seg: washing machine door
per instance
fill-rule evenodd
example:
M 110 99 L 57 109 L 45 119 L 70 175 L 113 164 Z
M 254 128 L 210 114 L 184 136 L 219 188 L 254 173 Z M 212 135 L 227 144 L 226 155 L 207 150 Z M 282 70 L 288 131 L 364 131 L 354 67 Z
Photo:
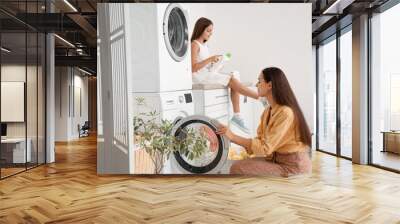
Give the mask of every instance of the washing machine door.
M 220 173 L 227 161 L 230 142 L 226 137 L 215 133 L 219 124 L 217 120 L 201 115 L 195 115 L 177 119 L 172 133 L 177 137 L 184 138 L 185 136 L 185 130 L 189 129 L 203 133 L 206 138 L 208 148 L 206 150 L 199 158 L 194 159 L 190 159 L 186 156 L 181 154 L 178 152 L 174 152 L 173 158 L 179 167 L 182 173 L 203 174 L 214 174 Z
M 187 18 L 186 13 L 180 5 L 176 3 L 171 3 L 173 4 L 169 4 L 164 15 L 163 28 L 163 33 L 166 46 L 168 51 L 170 55 L 175 61 L 180 62 L 185 58 L 188 51 L 189 43 L 189 38 Z

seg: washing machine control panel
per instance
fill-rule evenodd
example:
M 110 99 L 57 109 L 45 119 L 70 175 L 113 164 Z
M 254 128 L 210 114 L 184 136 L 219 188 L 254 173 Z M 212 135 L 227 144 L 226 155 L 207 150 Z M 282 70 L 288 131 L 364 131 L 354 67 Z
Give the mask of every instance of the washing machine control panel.
M 184 97 L 183 96 L 179 96 L 179 103 L 183 103 L 184 101 Z
M 187 94 L 184 94 L 186 104 L 187 103 L 192 103 L 192 94 L 190 93 L 186 93 Z

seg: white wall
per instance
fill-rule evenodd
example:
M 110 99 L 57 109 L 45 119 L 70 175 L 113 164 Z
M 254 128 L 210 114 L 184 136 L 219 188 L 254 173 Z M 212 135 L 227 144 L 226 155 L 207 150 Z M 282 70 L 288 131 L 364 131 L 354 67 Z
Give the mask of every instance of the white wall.
M 82 74 L 79 70 L 69 67 L 56 67 L 55 94 L 55 141 L 67 141 L 79 138 L 78 137 L 78 124 L 83 125 L 88 119 L 88 78 Z M 80 89 L 82 113 L 79 113 L 79 109 L 77 107 L 79 98 L 77 94 L 79 89 Z
M 11 64 L 7 64 L 9 65 L 2 65 L 1 70 L 1 81 L 4 82 L 22 82 L 26 83 L 26 69 L 28 69 L 28 71 L 32 70 L 32 67 L 28 66 L 28 68 L 25 67 L 25 65 Z M 10 122 L 12 123 L 8 123 L 7 132 L 9 133 L 7 133 L 9 137 L 24 137 L 25 135 L 25 123 L 23 122 Z M 4 110 L 8 110 L 10 108 L 1 108 L 4 114 Z M 2 96 L 2 98 L 6 97 L 8 96 Z M 32 73 L 28 72 L 28 75 Z M 24 112 L 24 107 L 22 109 Z
M 4 81 L 18 81 L 25 82 L 26 69 L 25 65 L 14 64 L 11 64 L 7 65 L 2 65 L 1 68 L 1 80 Z M 13 122 L 11 123 L 7 123 L 7 137 L 25 137 L 25 129 L 26 125 L 25 122 Z M 1 108 L 2 110 L 6 110 L 8 108 Z
M 24 122 L 25 120 L 24 116 L 25 88 L 25 82 L 5 82 L 1 81 L 1 108 L 3 108 L 1 111 L 1 122 Z
M 1 70 L 1 76 L 2 81 L 18 81 L 25 82 L 26 69 L 25 65 L 11 64 L 7 64 L 9 65 L 2 65 Z M 28 66 L 28 70 L 33 68 Z
M 68 141 L 68 124 L 69 110 L 69 106 L 68 99 L 69 101 L 68 90 L 69 82 L 70 84 L 68 73 L 68 67 L 56 67 L 55 70 L 55 141 Z
M 75 89 L 74 93 L 75 107 L 74 105 L 75 111 L 74 118 L 72 121 L 72 128 L 71 133 L 74 138 L 77 138 L 79 134 L 77 128 L 78 124 L 83 125 L 85 121 L 88 121 L 88 76 L 82 77 L 80 71 L 77 75 L 75 69 L 74 82 Z M 81 113 L 79 113 L 79 111 L 77 107 L 79 103 L 79 102 L 76 101 L 79 100 L 77 96 L 77 90 L 80 89 L 81 93 L 80 92 L 81 96 L 80 98 L 81 102 Z
M 280 68 L 285 72 L 302 108 L 311 130 L 314 125 L 314 104 L 315 76 L 313 72 L 312 53 L 311 8 L 311 4 L 266 4 L 262 3 L 208 4 L 202 4 L 192 3 L 190 4 L 183 4 L 188 11 L 189 17 L 189 28 L 191 36 L 196 20 L 200 17 L 205 17 L 211 19 L 214 24 L 214 28 L 213 35 L 208 43 L 211 53 L 220 54 L 227 52 L 232 53 L 232 60 L 225 66 L 226 70 L 238 70 L 243 81 L 255 83 L 262 69 L 269 66 L 275 66 Z

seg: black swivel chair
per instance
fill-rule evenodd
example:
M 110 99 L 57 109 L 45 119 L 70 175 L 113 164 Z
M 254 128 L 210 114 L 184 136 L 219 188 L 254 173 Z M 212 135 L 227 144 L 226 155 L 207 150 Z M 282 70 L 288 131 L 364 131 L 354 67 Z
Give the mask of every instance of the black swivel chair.
M 90 124 L 89 126 L 89 121 L 85 121 L 84 125 L 80 127 L 80 125 L 78 125 L 79 133 L 79 138 L 82 137 L 87 137 L 89 134 Z

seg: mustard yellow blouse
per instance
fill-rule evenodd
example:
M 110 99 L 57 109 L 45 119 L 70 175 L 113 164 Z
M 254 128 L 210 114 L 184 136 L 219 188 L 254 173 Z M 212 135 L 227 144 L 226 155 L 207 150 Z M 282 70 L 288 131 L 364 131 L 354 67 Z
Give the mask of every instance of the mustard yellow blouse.
M 281 105 L 275 105 L 274 107 L 268 106 L 264 111 L 261 117 L 260 123 L 257 130 L 257 137 L 252 140 L 251 146 L 250 150 L 252 151 L 253 155 L 262 157 L 269 156 L 274 152 L 282 153 L 282 154 L 295 152 L 299 152 L 306 151 L 309 147 L 300 141 L 300 137 L 298 127 L 293 111 L 290 107 Z

